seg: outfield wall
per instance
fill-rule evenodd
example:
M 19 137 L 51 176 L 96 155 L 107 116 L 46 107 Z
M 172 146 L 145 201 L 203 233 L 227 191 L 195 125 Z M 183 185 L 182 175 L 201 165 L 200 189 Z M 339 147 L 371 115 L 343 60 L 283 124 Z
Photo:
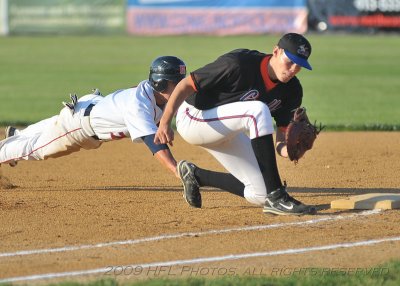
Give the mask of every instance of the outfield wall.
M 8 26 L 8 6 L 7 8 L 8 1 L 6 0 L 0 0 L 0 35 L 7 35 L 9 31 Z
M 23 0 L 8 0 L 8 25 L 10 34 L 80 34 L 103 33 L 123 33 L 125 30 L 125 0 Z
M 307 11 L 304 0 L 1 0 L 5 3 L 8 1 L 8 29 L 3 33 L 16 34 L 82 34 L 105 33 L 127 33 L 135 35 L 205 34 L 226 35 L 294 32 L 303 33 L 307 32 Z
M 223 35 L 254 34 L 280 34 L 288 32 L 306 33 L 308 30 L 327 31 L 369 32 L 374 31 L 400 31 L 400 0 L 240 0 L 0 0 L 0 35 L 35 34 L 120 34 L 127 33 L 133 35 L 171 35 L 194 34 Z

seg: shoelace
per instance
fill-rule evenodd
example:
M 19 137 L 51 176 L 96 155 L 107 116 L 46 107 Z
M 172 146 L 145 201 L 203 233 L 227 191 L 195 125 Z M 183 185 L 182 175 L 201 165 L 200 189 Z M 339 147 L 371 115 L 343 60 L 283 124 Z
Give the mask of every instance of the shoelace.
M 284 190 L 285 195 L 284 193 L 283 201 L 286 202 L 290 201 L 291 202 L 295 204 L 296 205 L 300 205 L 301 203 L 301 202 L 295 199 L 291 196 L 285 191 Z
M 194 176 L 191 175 L 191 170 L 188 166 L 188 168 L 185 168 L 185 174 L 183 176 L 184 179 L 189 179 L 191 183 L 192 183 L 199 187 L 199 185 L 197 181 Z

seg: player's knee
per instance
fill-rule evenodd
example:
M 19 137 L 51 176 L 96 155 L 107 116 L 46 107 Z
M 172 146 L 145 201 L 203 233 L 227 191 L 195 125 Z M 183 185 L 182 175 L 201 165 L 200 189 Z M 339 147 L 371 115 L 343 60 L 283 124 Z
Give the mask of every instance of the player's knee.
M 250 203 L 258 206 L 264 206 L 266 197 L 264 196 L 257 196 L 253 195 L 247 196 L 245 195 L 246 200 Z
M 251 187 L 246 187 L 244 191 L 244 196 L 246 200 L 252 204 L 254 204 L 259 206 L 263 206 L 265 203 L 266 195 L 266 191 L 265 189 L 259 190 L 258 191 Z

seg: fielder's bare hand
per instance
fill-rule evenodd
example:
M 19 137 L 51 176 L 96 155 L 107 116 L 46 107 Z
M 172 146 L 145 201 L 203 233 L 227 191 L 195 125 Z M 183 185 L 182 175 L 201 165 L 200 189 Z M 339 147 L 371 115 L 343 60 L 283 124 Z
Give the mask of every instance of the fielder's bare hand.
M 172 146 L 173 146 L 174 134 L 174 132 L 170 125 L 166 123 L 160 122 L 160 124 L 157 131 L 155 135 L 154 142 L 156 144 L 168 144 Z

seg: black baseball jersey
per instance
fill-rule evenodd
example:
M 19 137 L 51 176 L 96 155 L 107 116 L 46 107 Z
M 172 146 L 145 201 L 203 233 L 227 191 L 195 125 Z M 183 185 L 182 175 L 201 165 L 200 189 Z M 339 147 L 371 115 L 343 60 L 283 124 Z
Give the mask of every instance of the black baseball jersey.
M 209 109 L 229 103 L 250 100 L 259 100 L 267 104 L 275 120 L 278 127 L 283 126 L 287 126 L 292 118 L 294 109 L 301 105 L 303 92 L 302 87 L 298 79 L 294 76 L 288 83 L 273 83 L 269 78 L 267 70 L 267 65 L 271 56 L 254 50 L 242 49 L 237 49 L 221 56 L 213 62 L 190 73 L 196 93 L 187 98 L 186 102 L 201 110 Z

